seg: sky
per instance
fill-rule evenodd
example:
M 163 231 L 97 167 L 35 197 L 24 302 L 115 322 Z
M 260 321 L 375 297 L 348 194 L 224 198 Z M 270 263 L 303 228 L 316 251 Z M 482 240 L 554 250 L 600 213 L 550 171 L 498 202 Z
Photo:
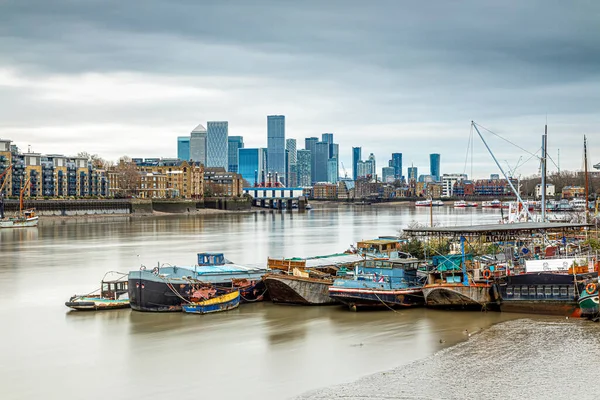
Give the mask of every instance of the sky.
M 452 1 L 350 0 L 338 1 L 238 0 L 218 1 L 172 0 L 117 1 L 105 0 L 0 0 L 0 138 L 10 139 L 23 150 L 70 155 L 85 151 L 113 161 L 124 155 L 132 157 L 176 157 L 176 139 L 209 120 L 229 120 L 229 135 L 243 135 L 246 147 L 266 147 L 267 115 L 286 115 L 286 138 L 296 138 L 301 149 L 305 138 L 331 131 L 340 147 L 340 160 L 351 177 L 351 147 L 362 146 L 363 159 L 374 153 L 379 171 L 395 151 L 403 153 L 404 169 L 412 163 L 422 173 L 429 174 L 429 153 L 441 153 L 441 173 L 464 173 L 480 177 L 500 171 L 477 135 L 469 147 L 472 120 L 507 140 L 480 129 L 502 167 L 524 177 L 538 172 L 541 138 L 546 122 L 548 127 L 549 170 L 575 170 L 583 168 L 583 135 L 587 135 L 590 164 L 600 163 L 600 5 L 599 1 Z

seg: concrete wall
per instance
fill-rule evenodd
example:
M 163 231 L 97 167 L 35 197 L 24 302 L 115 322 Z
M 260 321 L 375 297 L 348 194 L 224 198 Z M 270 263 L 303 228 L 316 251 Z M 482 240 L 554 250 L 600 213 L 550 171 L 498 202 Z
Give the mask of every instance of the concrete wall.
M 158 212 L 173 213 L 179 213 L 194 212 L 196 209 L 196 200 L 173 200 L 153 199 L 151 205 L 153 210 Z

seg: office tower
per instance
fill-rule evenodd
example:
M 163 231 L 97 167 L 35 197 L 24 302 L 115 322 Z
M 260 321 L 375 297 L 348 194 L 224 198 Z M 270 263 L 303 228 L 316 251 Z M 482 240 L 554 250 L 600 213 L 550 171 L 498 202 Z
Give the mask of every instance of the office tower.
M 292 164 L 296 164 L 297 160 L 297 144 L 296 139 L 286 139 L 286 148 L 290 153 L 290 163 Z
M 201 163 L 201 164 L 206 166 L 206 148 L 207 132 L 203 125 L 199 124 L 191 133 L 190 142 L 190 160 Z
M 190 136 L 179 136 L 177 139 L 177 157 L 178 159 L 188 161 L 190 158 Z
M 414 180 L 416 181 L 418 177 L 418 171 L 417 167 L 408 167 L 408 170 L 407 175 L 408 179 L 406 180 Z
M 434 153 L 430 155 L 430 174 L 436 182 L 440 180 L 440 154 Z
M 311 186 L 312 180 L 311 175 L 312 161 L 311 150 L 297 150 L 297 159 L 298 181 L 298 185 L 302 187 L 307 187 Z
M 311 182 L 315 182 L 316 162 L 315 154 L 316 152 L 316 145 L 319 141 L 319 139 L 315 137 L 311 137 L 309 138 L 305 138 L 305 150 L 309 150 L 311 153 L 310 152 L 311 160 Z
M 297 146 L 296 139 L 286 139 L 286 150 L 288 159 L 287 162 L 287 187 L 294 187 L 298 185 L 297 172 Z
M 376 162 L 375 157 L 373 153 L 370 153 L 369 157 L 367 161 L 371 163 L 370 172 L 371 170 L 371 176 L 374 177 L 375 177 L 377 169 L 376 168 Z
M 243 136 L 229 136 L 228 141 L 228 172 L 238 172 L 238 149 L 244 148 Z
M 327 171 L 327 163 L 329 159 L 329 144 L 325 142 L 318 142 L 315 146 L 315 152 L 313 156 L 314 161 L 313 164 L 315 166 L 316 170 L 314 174 L 315 178 L 315 182 L 325 182 L 328 180 Z
M 335 157 L 327 160 L 327 181 L 330 183 L 337 183 L 339 179 L 338 161 Z
M 353 179 L 356 180 L 359 175 L 358 174 L 358 162 L 361 161 L 361 147 L 353 147 L 352 150 L 352 163 L 353 175 Z
M 383 167 L 382 170 L 382 182 L 387 183 L 393 183 L 396 178 L 395 177 L 395 171 L 394 167 Z
M 206 167 L 221 167 L 227 170 L 228 168 L 228 121 L 208 121 L 207 126 L 206 153 Z
M 330 143 L 329 146 L 329 155 L 330 159 L 335 159 L 336 165 L 335 169 L 339 175 L 339 144 L 335 143 Z M 336 178 L 339 177 L 339 176 L 336 176 Z
M 264 169 L 266 164 L 265 159 L 265 152 L 263 148 L 238 148 L 238 172 L 244 180 L 246 180 L 251 187 L 262 182 L 262 176 L 265 171 Z
M 333 142 L 333 133 L 324 133 L 323 132 L 321 141 L 327 143 L 332 144 Z
M 268 153 L 267 162 L 268 172 L 273 173 L 271 174 L 277 173 L 280 181 L 281 181 L 285 184 L 286 163 L 285 156 L 285 116 L 281 115 L 272 115 L 267 117 L 267 128 L 268 140 L 267 145 Z
M 391 165 L 389 166 L 394 168 L 394 176 L 396 180 L 398 180 L 402 179 L 402 153 L 392 153 Z

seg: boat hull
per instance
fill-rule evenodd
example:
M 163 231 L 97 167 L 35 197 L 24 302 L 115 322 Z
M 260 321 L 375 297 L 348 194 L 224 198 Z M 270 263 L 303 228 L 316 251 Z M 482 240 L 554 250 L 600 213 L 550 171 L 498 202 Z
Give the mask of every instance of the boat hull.
M 580 298 L 578 303 L 582 317 L 589 317 L 587 318 L 595 317 L 599 315 L 599 298 L 597 290 L 596 292 L 592 294 L 584 293 Z
M 498 302 L 491 285 L 475 285 L 465 286 L 461 284 L 440 284 L 438 285 L 427 285 L 423 288 L 423 292 L 426 306 L 430 308 L 451 309 L 476 310 L 498 310 Z
M 239 291 L 235 291 L 235 292 L 216 297 L 205 301 L 187 304 L 182 305 L 182 312 L 194 314 L 206 314 L 227 311 L 237 308 L 240 303 L 240 295 Z
M 353 310 L 363 308 L 374 308 L 389 307 L 393 308 L 416 307 L 424 306 L 425 303 L 422 289 L 398 289 L 394 290 L 359 288 L 352 288 L 331 286 L 329 289 L 329 296 L 338 301 L 349 306 Z
M 327 280 L 284 275 L 268 275 L 264 277 L 264 281 L 271 300 L 275 303 L 306 305 L 330 305 L 339 303 L 336 300 L 329 297 L 329 288 L 334 282 Z
M 576 301 L 562 301 L 558 300 L 554 301 L 550 301 L 520 300 L 513 300 L 509 301 L 503 301 L 500 306 L 500 311 L 505 312 L 535 314 L 564 316 L 577 317 L 581 316 L 581 312 Z
M 129 295 L 131 308 L 136 311 L 159 312 L 178 312 L 182 310 L 182 305 L 190 300 L 191 288 L 190 283 L 177 282 L 157 281 L 149 279 L 137 278 L 130 275 L 129 282 Z M 240 289 L 240 299 L 242 303 L 261 301 L 264 299 L 266 290 L 265 283 L 259 279 L 252 285 Z M 226 283 L 218 284 L 217 282 L 214 286 L 231 288 L 231 283 Z
M 16 218 L 18 219 L 8 219 L 0 220 L 0 228 L 16 228 L 37 227 L 39 220 L 38 216 L 30 218 L 24 219 Z
M 77 297 L 71 299 L 67 302 L 65 302 L 65 305 L 75 310 L 86 311 L 91 311 L 106 310 L 130 308 L 129 299 L 118 300 L 114 300 L 106 299 L 95 297 Z

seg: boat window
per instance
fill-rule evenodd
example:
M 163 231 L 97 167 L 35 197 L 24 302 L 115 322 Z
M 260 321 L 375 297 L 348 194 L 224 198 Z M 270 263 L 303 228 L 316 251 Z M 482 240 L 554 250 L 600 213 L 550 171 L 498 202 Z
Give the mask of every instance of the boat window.
M 521 297 L 521 288 L 519 287 L 514 287 L 514 297 Z
M 538 286 L 537 289 L 537 296 L 540 297 L 544 297 L 544 287 L 542 286 Z
M 513 287 L 509 287 L 511 286 L 507 287 L 506 292 L 507 296 L 513 296 Z
M 545 288 L 545 292 L 546 296 L 551 296 L 552 292 L 552 287 L 550 286 L 546 286 Z
M 570 298 L 574 298 L 575 296 L 575 291 L 573 287 L 568 287 L 568 295 Z
M 529 295 L 535 297 L 536 293 L 536 288 L 534 286 L 530 286 L 529 289 Z
M 557 297 L 558 295 L 559 297 L 559 287 L 555 286 L 552 289 L 552 295 Z
M 103 291 L 107 291 L 109 290 L 109 286 L 108 283 L 103 283 L 102 288 Z
M 560 296 L 563 297 L 567 297 L 568 293 L 567 292 L 567 288 L 565 287 L 560 287 Z

